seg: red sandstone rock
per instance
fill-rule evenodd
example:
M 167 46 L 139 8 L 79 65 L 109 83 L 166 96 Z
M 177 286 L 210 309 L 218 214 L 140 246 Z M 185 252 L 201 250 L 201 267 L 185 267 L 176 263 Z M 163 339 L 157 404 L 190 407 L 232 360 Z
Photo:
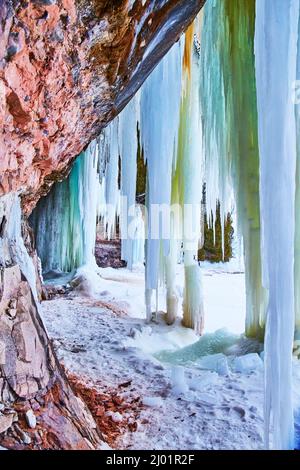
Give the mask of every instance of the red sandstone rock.
M 164 53 L 179 36 L 200 9 L 205 0 L 134 1 L 78 0 L 39 0 L 13 2 L 4 0 L 0 6 L 0 196 L 11 191 L 21 191 L 24 196 L 24 209 L 28 214 L 41 194 L 46 193 L 53 180 L 62 179 L 71 162 L 100 131 L 122 108 L 139 87 Z M 152 46 L 159 31 L 163 31 L 160 42 L 146 55 L 148 47 Z

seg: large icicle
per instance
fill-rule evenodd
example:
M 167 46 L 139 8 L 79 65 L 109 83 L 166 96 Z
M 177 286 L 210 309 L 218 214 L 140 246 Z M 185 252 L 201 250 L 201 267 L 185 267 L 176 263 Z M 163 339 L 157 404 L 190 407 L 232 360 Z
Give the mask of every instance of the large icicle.
M 109 239 L 114 238 L 116 230 L 115 223 L 116 225 L 116 217 L 118 212 L 119 200 L 120 196 L 118 187 L 119 165 L 118 129 L 119 122 L 118 117 L 112 121 L 112 122 L 103 132 L 104 146 L 103 153 L 98 156 L 104 160 L 104 176 L 103 181 L 105 193 L 99 201 L 103 207 L 99 214 L 103 216 L 106 234 Z
M 148 211 L 148 237 L 146 245 L 146 298 L 148 321 L 151 314 L 151 291 L 158 288 L 161 244 L 163 242 L 163 251 L 166 256 L 169 251 L 169 237 L 163 240 L 162 227 L 162 218 L 161 214 L 156 228 L 152 211 L 164 205 L 170 206 L 171 198 L 171 179 L 173 162 L 176 149 L 179 120 L 182 72 L 181 61 L 181 42 L 175 44 L 149 77 L 143 86 L 141 93 L 141 140 L 148 171 L 147 195 Z
M 294 270 L 295 282 L 295 335 L 296 347 L 300 347 L 300 103 L 299 99 L 300 97 L 299 93 L 300 75 L 300 21 L 299 19 L 298 32 L 298 40 L 297 63 L 297 81 L 295 84 L 295 103 L 297 140 L 297 154 L 296 187 L 296 196 L 295 205 L 296 209 L 295 214 L 295 262 Z
M 223 56 L 225 83 L 227 90 L 227 109 L 230 116 L 229 137 L 229 149 L 231 161 L 231 174 L 237 209 L 238 232 L 243 238 L 246 286 L 246 335 L 263 339 L 266 303 L 266 293 L 262 285 L 260 235 L 259 169 L 259 160 L 257 118 L 254 46 L 255 14 L 255 0 L 250 0 L 242 3 L 238 0 L 225 0 L 225 12 L 229 34 L 229 39 L 225 44 L 225 52 Z M 247 86 L 245 86 L 245 76 L 247 76 Z
M 222 63 L 223 58 L 220 49 L 222 46 L 222 41 L 228 41 L 228 36 L 224 16 L 224 1 L 214 0 L 208 0 L 205 5 L 203 11 L 203 21 L 201 39 L 200 60 L 201 58 L 200 77 L 201 94 L 200 94 L 203 117 L 203 142 L 205 154 L 206 209 L 210 219 L 211 219 L 211 214 L 215 214 L 216 208 L 216 202 L 220 201 L 221 220 L 223 220 L 227 213 L 231 208 L 231 199 L 232 189 L 230 169 L 230 162 L 227 150 L 227 135 L 226 131 L 228 127 L 226 112 L 226 103 L 225 99 L 226 91 L 224 85 L 224 77 Z M 211 226 L 214 227 L 214 221 L 211 220 Z
M 136 243 L 141 243 L 141 240 L 137 241 L 134 238 L 137 221 L 136 194 L 137 162 L 138 141 L 137 140 L 137 126 L 139 114 L 139 97 L 134 97 L 122 112 L 119 118 L 119 144 L 121 159 L 121 220 L 120 220 L 122 240 L 122 259 L 127 262 L 127 266 L 131 269 L 134 262 L 136 261 L 137 251 Z M 138 235 L 141 236 L 141 230 Z
M 296 65 L 299 11 L 299 0 L 258 0 L 256 4 L 256 32 L 255 43 L 259 133 L 260 163 L 260 188 L 262 232 L 263 272 L 265 286 L 268 288 L 269 299 L 265 340 L 266 394 L 265 418 L 266 443 L 269 447 L 270 420 L 272 416 L 274 449 L 292 449 L 294 445 L 294 427 L 292 401 L 292 350 L 294 331 L 294 263 L 296 144 L 295 114 L 292 98 L 292 86 L 296 78 Z
M 185 46 L 183 62 L 183 83 L 179 132 L 177 166 L 176 170 L 178 181 L 179 201 L 183 210 L 183 241 L 185 276 L 183 311 L 183 325 L 192 328 L 201 333 L 203 329 L 203 308 L 201 272 L 198 263 L 198 254 L 200 234 L 201 204 L 203 180 L 202 175 L 202 148 L 199 103 L 199 55 L 195 48 L 195 37 L 198 25 L 196 21 L 188 30 L 185 36 Z
M 255 0 L 226 0 L 220 1 L 210 0 L 205 4 L 202 38 L 202 60 L 201 93 L 204 129 L 204 145 L 206 157 L 206 181 L 208 212 L 215 209 L 216 199 L 220 199 L 222 221 L 231 207 L 231 195 L 233 191 L 237 213 L 238 236 L 243 238 L 245 266 L 247 307 L 246 320 L 246 335 L 263 339 L 265 303 L 265 292 L 262 286 L 260 245 L 259 171 L 259 163 L 254 54 Z

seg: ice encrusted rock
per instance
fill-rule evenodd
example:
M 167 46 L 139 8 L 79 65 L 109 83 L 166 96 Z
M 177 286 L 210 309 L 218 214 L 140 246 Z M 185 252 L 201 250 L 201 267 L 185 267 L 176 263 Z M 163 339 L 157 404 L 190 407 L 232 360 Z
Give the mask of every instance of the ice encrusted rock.
M 262 360 L 257 353 L 252 353 L 244 356 L 240 356 L 235 359 L 233 364 L 235 372 L 245 373 L 249 373 L 256 370 L 261 370 L 263 367 L 263 362 Z
M 163 401 L 161 397 L 153 397 L 147 396 L 143 398 L 143 404 L 146 406 L 157 408 L 159 408 L 163 407 Z
M 227 358 L 224 354 L 220 353 L 216 354 L 205 356 L 198 360 L 197 363 L 198 364 L 200 368 L 214 371 L 218 373 L 220 375 L 224 375 L 224 376 L 229 374 L 229 368 Z

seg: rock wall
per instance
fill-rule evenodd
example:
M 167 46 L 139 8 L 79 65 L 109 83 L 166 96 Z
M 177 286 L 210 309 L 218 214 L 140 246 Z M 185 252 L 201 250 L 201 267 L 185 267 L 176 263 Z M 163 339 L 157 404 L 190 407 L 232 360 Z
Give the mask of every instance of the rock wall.
M 2 445 L 16 449 L 29 446 L 34 449 L 43 448 L 85 449 L 96 448 L 101 441 L 92 417 L 83 402 L 75 396 L 65 377 L 64 373 L 57 362 L 51 345 L 39 315 L 39 277 L 37 271 L 37 258 L 30 243 L 30 235 L 27 231 L 27 225 L 22 218 L 18 194 L 11 193 L 0 198 L 0 441 Z M 27 412 L 31 412 L 37 422 L 34 426 L 30 426 L 25 418 Z
M 113 0 L 0 0 L 0 195 L 13 191 L 22 191 L 24 212 L 29 213 L 40 196 L 46 192 L 53 181 L 62 179 L 74 158 L 127 103 L 160 59 L 193 19 L 205 0 Z

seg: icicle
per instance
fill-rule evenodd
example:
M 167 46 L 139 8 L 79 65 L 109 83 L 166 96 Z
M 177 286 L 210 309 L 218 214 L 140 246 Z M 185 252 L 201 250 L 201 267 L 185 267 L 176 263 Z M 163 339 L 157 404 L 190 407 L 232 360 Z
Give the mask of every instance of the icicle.
M 259 177 L 259 159 L 257 129 L 257 115 L 254 58 L 254 40 L 255 0 L 244 2 L 237 0 L 227 0 L 221 1 L 210 0 L 205 4 L 202 37 L 202 62 L 201 91 L 204 137 L 204 147 L 206 156 L 207 210 L 215 211 L 216 200 L 220 200 L 222 231 L 224 231 L 224 221 L 228 212 L 232 210 L 232 201 L 234 197 L 237 211 L 237 237 L 243 238 L 245 263 L 247 308 L 246 317 L 246 335 L 263 339 L 264 318 L 266 295 L 262 286 L 260 240 Z M 224 233 L 223 235 L 223 255 L 224 253 Z
M 176 170 L 178 181 L 179 202 L 183 210 L 183 240 L 185 275 L 185 284 L 183 308 L 183 322 L 184 326 L 192 328 L 201 333 L 203 329 L 203 308 L 201 272 L 198 263 L 198 249 L 200 237 L 201 204 L 203 183 L 201 163 L 202 153 L 199 101 L 199 57 L 194 45 L 195 25 L 191 25 L 186 34 L 183 67 L 183 86 L 180 119 L 178 146 L 177 166 Z
M 107 158 L 105 169 L 105 197 L 102 202 L 105 206 L 101 212 L 105 214 L 104 219 L 108 239 L 114 238 L 115 232 L 115 225 L 120 196 L 118 188 L 119 153 L 118 142 L 118 127 L 119 121 L 117 117 L 108 127 L 105 131 L 104 137 L 106 141 L 106 160 Z
M 98 160 L 98 150 L 96 141 L 93 141 L 87 149 L 77 159 L 67 180 L 55 184 L 48 196 L 39 201 L 38 205 L 31 217 L 31 223 L 35 229 L 37 252 L 41 259 L 44 272 L 54 271 L 69 272 L 85 264 L 95 266 L 94 252 L 96 232 L 96 222 L 99 193 Z
M 18 264 L 22 273 L 25 277 L 29 284 L 36 303 L 37 308 L 39 308 L 39 302 L 37 290 L 37 273 L 33 261 L 26 248 L 24 242 L 22 235 L 22 215 L 20 199 L 17 193 L 11 193 L 0 198 L 0 210 L 1 220 L 5 214 L 6 226 L 4 223 L 5 235 L 0 237 L 0 254 L 3 261 L 8 258 L 7 262 L 11 264 L 11 260 Z
M 136 189 L 137 167 L 137 154 L 138 148 L 137 133 L 137 129 L 139 105 L 139 98 L 135 97 L 126 107 L 121 114 L 119 118 L 119 144 L 121 159 L 121 224 L 122 246 L 122 259 L 127 262 L 127 266 L 131 269 L 134 262 L 135 241 L 134 237 L 137 213 L 136 208 Z
M 266 443 L 269 447 L 270 420 L 272 415 L 274 449 L 292 449 L 294 445 L 294 429 L 292 399 L 292 350 L 294 331 L 294 264 L 296 141 L 295 114 L 292 99 L 291 87 L 296 78 L 296 65 L 299 11 L 299 0 L 266 0 L 256 2 L 256 31 L 255 44 L 258 109 L 260 161 L 260 172 L 262 237 L 263 271 L 265 285 L 268 289 L 269 297 L 265 343 L 266 393 L 265 419 Z
M 297 81 L 295 84 L 295 110 L 296 116 L 297 148 L 296 190 L 295 210 L 295 264 L 294 268 L 295 288 L 295 341 L 300 341 L 300 108 L 299 95 L 300 73 L 300 22 L 299 20 L 298 31 L 298 40 L 297 63 Z
M 163 244 L 163 251 L 166 256 L 169 251 L 169 241 L 168 237 L 163 240 L 162 227 L 162 216 L 158 215 L 159 219 L 156 228 L 153 211 L 163 205 L 170 206 L 171 198 L 171 182 L 172 168 L 175 155 L 179 122 L 179 117 L 181 86 L 181 47 L 180 42 L 175 44 L 153 72 L 142 87 L 141 96 L 141 140 L 148 171 L 147 197 L 148 203 L 148 239 L 146 245 L 146 293 L 148 317 L 150 308 L 151 289 L 157 289 L 158 285 L 159 275 L 161 240 Z
M 136 205 L 134 219 L 132 222 L 131 232 L 133 245 L 132 250 L 132 265 L 140 264 L 144 262 L 144 255 L 145 235 L 145 231 L 144 214 L 141 206 Z
M 200 79 L 201 93 L 201 102 L 203 117 L 203 134 L 206 165 L 205 171 L 206 193 L 206 205 L 208 214 L 215 214 L 217 201 L 220 201 L 220 216 L 223 220 L 232 204 L 231 198 L 232 186 L 231 182 L 230 165 L 227 152 L 226 131 L 228 127 L 226 116 L 226 111 L 225 92 L 222 61 L 222 56 L 220 53 L 220 47 L 223 41 L 227 40 L 226 29 L 224 19 L 224 1 L 214 0 L 208 0 L 204 7 L 203 22 L 201 38 L 201 51 L 200 55 L 201 63 L 201 75 Z M 215 232 L 213 220 L 212 227 Z
M 169 254 L 165 258 L 165 264 L 166 286 L 167 291 L 166 294 L 166 302 L 167 310 L 166 321 L 169 325 L 173 324 L 176 319 L 178 315 L 179 299 L 176 290 L 176 268 L 178 261 L 178 253 L 180 249 L 180 245 L 179 241 L 180 239 L 177 235 L 177 231 L 180 227 L 176 227 L 176 220 L 174 214 L 171 214 L 171 223 L 170 227 L 171 231 L 170 248 Z

